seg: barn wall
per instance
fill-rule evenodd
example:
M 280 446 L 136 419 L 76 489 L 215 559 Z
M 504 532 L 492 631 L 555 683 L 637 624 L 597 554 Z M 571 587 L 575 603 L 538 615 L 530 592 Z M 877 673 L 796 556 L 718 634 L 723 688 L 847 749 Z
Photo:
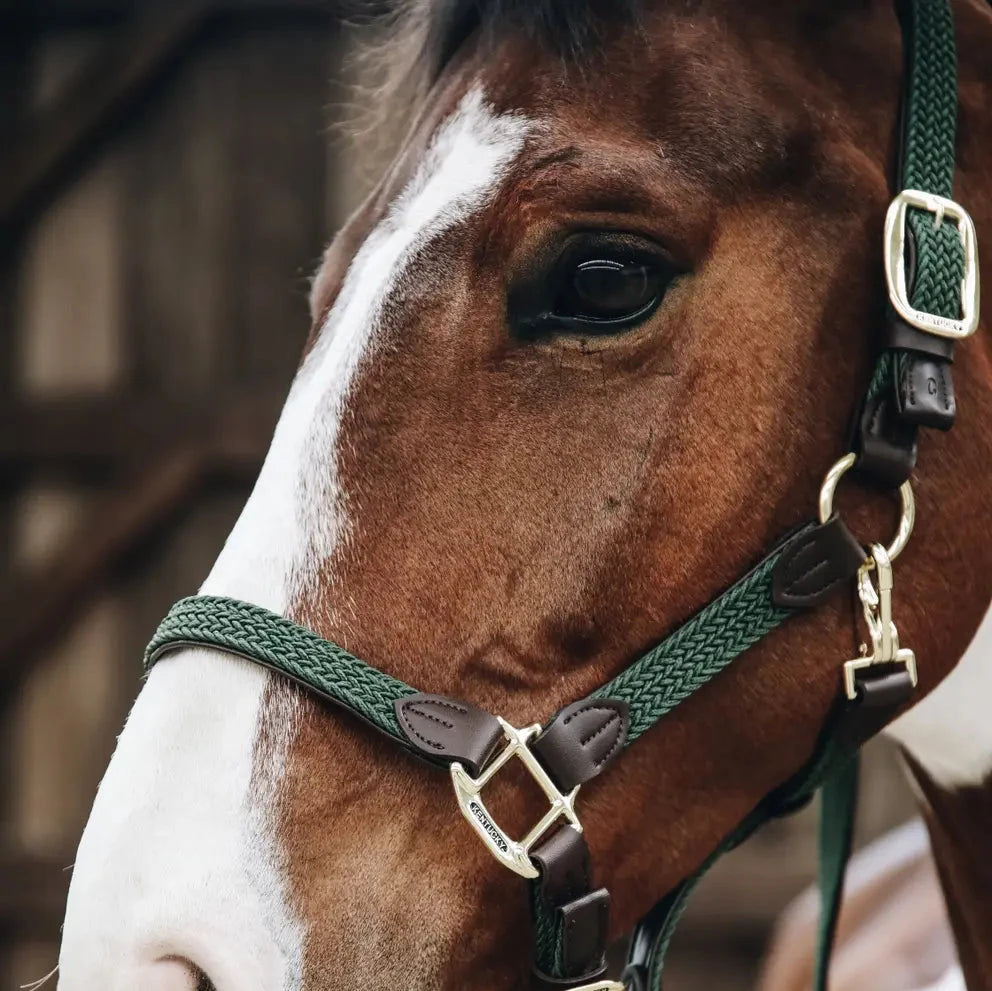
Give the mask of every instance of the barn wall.
M 0 268 L 0 389 L 23 405 L 105 398 L 181 412 L 285 392 L 307 328 L 307 282 L 324 245 L 374 173 L 333 127 L 353 112 L 342 79 L 350 40 L 329 18 L 305 17 L 268 3 L 266 16 L 221 19 L 205 28 L 28 227 Z M 5 704 L 0 734 L 4 779 L 0 788 L 0 862 L 8 868 L 0 910 L 0 984 L 12 988 L 37 979 L 54 967 L 67 871 L 95 789 L 138 685 L 138 660 L 146 638 L 170 602 L 198 587 L 250 489 L 250 470 L 212 480 L 89 590 L 81 612 L 41 655 L 24 659 L 28 673 Z M 710 991 L 747 988 L 770 921 L 790 896 L 812 878 L 814 832 L 809 812 L 769 829 L 722 865 L 704 885 L 673 956 L 673 983 L 707 980 Z M 164 424 L 119 462 L 80 465 L 60 458 L 9 457 L 0 468 L 0 530 L 5 585 L 15 590 L 72 551 L 99 524 L 101 504 L 161 456 Z M 77 17 L 69 28 L 37 24 L 5 52 L 0 81 L 0 134 L 59 105 L 82 71 L 113 42 L 121 23 L 104 13 L 93 23 Z M 871 749 L 862 816 L 866 838 L 903 819 L 911 805 L 885 745 Z M 258 411 L 264 436 L 278 408 L 272 403 Z M 724 941 L 725 953 L 712 953 L 713 940 Z

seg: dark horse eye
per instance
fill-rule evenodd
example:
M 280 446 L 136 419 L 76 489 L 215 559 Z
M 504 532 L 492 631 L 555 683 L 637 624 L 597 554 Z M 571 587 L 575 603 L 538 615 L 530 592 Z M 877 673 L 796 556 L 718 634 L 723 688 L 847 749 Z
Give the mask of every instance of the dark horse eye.
M 681 272 L 657 244 L 641 236 L 617 232 L 600 231 L 575 233 L 552 254 L 534 264 L 511 285 L 508 299 L 510 324 L 524 338 L 552 336 L 558 334 L 602 335 L 615 334 L 633 327 L 650 317 L 661 303 L 670 284 Z
M 622 324 L 627 325 L 647 315 L 659 302 L 661 294 L 661 273 L 654 267 L 637 261 L 608 258 L 597 258 L 579 262 L 565 276 L 565 282 L 554 308 L 555 315 L 564 319 L 592 323 Z

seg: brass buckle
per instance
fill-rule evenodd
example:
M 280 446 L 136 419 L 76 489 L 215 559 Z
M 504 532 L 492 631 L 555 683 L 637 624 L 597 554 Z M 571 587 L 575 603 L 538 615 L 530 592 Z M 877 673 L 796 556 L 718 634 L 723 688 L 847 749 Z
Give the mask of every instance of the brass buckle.
M 914 687 L 917 683 L 917 670 L 914 652 L 907 648 L 900 648 L 897 628 L 893 622 L 891 605 L 893 582 L 891 557 L 882 545 L 874 543 L 871 547 L 871 558 L 858 570 L 858 591 L 872 643 L 872 653 L 868 656 L 867 645 L 862 646 L 863 656 L 845 662 L 843 672 L 845 693 L 850 700 L 857 699 L 856 676 L 858 671 L 880 664 L 900 664 L 905 668 Z M 877 574 L 877 586 L 872 580 L 871 571 Z
M 527 743 L 542 731 L 538 724 L 519 730 L 497 716 L 508 743 L 499 755 L 493 759 L 478 778 L 473 778 L 458 761 L 451 764 L 451 775 L 457 800 L 462 813 L 497 861 L 524 878 L 534 878 L 540 875 L 529 854 L 530 849 L 558 819 L 564 817 L 579 833 L 583 830 L 573 808 L 579 785 L 566 795 L 559 790 L 529 748 Z M 496 823 L 483 802 L 481 792 L 489 782 L 512 757 L 518 758 L 547 797 L 551 805 L 550 809 L 522 840 L 515 841 Z M 614 991 L 607 981 L 601 985 L 593 985 L 583 991 Z
M 961 339 L 972 335 L 978 327 L 980 294 L 978 270 L 977 237 L 973 220 L 965 209 L 953 200 L 930 193 L 906 188 L 894 198 L 887 211 L 884 232 L 884 265 L 890 301 L 898 314 L 905 322 L 921 330 L 944 338 Z M 964 273 L 961 288 L 961 319 L 952 319 L 915 309 L 909 301 L 906 280 L 905 250 L 906 242 L 906 211 L 912 207 L 932 213 L 938 228 L 948 217 L 954 221 L 960 236 L 964 252 Z

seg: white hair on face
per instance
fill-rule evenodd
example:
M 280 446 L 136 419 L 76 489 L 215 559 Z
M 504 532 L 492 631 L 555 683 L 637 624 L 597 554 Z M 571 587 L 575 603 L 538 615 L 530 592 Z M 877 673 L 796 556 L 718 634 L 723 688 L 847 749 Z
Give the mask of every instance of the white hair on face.
M 925 698 L 889 726 L 887 732 L 908 750 L 939 785 L 949 790 L 985 784 L 992 775 L 992 723 L 988 711 L 988 699 L 992 698 L 992 609 L 990 609 L 963 657 L 949 675 Z
M 176 652 L 156 666 L 135 705 L 99 791 L 79 849 L 69 897 L 60 962 L 60 991 L 131 991 L 135 988 L 190 991 L 190 976 L 175 958 L 190 959 L 210 977 L 218 991 L 296 991 L 302 987 L 305 922 L 296 916 L 284 883 L 285 853 L 278 843 L 278 792 L 298 718 L 296 696 L 258 666 L 198 647 Z M 340 427 L 357 370 L 373 360 L 385 305 L 410 262 L 440 233 L 466 220 L 490 199 L 526 140 L 530 125 L 522 116 L 495 114 L 478 87 L 471 89 L 436 134 L 414 176 L 352 261 L 340 294 L 292 386 L 256 486 L 203 588 L 203 593 L 241 598 L 286 615 L 355 522 L 346 519 L 337 463 Z

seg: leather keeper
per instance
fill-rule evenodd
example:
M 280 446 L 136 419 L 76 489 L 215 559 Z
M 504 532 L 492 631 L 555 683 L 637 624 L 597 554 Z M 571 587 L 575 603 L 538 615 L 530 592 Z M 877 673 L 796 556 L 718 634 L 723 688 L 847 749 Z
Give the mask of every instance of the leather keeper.
M 891 310 L 886 321 L 884 347 L 916 352 L 941 359 L 952 363 L 954 354 L 954 340 L 923 331 L 907 323 Z
M 400 728 L 414 752 L 432 761 L 461 762 L 473 776 L 478 776 L 503 737 L 503 730 L 496 718 L 478 707 L 437 695 L 419 693 L 398 700 L 393 704 Z
M 901 419 L 914 425 L 947 431 L 955 424 L 956 404 L 950 365 L 947 360 L 912 352 L 908 352 L 899 356 L 900 368 L 896 385 L 896 404 Z
M 629 708 L 626 702 L 615 699 L 590 698 L 574 703 L 560 710 L 531 745 L 531 749 L 561 791 L 566 792 L 598 775 L 622 752 L 629 728 Z
M 819 605 L 833 593 L 838 586 L 852 579 L 868 555 L 851 533 L 841 518 L 835 514 L 827 522 L 803 529 L 792 538 L 776 562 L 772 576 L 772 597 L 775 605 L 794 609 L 807 608 Z
M 566 988 L 594 981 L 605 974 L 607 968 L 605 956 L 609 925 L 610 896 L 606 889 L 600 888 L 564 905 L 559 907 L 562 937 L 562 976 L 556 977 L 545 973 L 535 968 L 534 973 L 540 982 L 551 987 Z

